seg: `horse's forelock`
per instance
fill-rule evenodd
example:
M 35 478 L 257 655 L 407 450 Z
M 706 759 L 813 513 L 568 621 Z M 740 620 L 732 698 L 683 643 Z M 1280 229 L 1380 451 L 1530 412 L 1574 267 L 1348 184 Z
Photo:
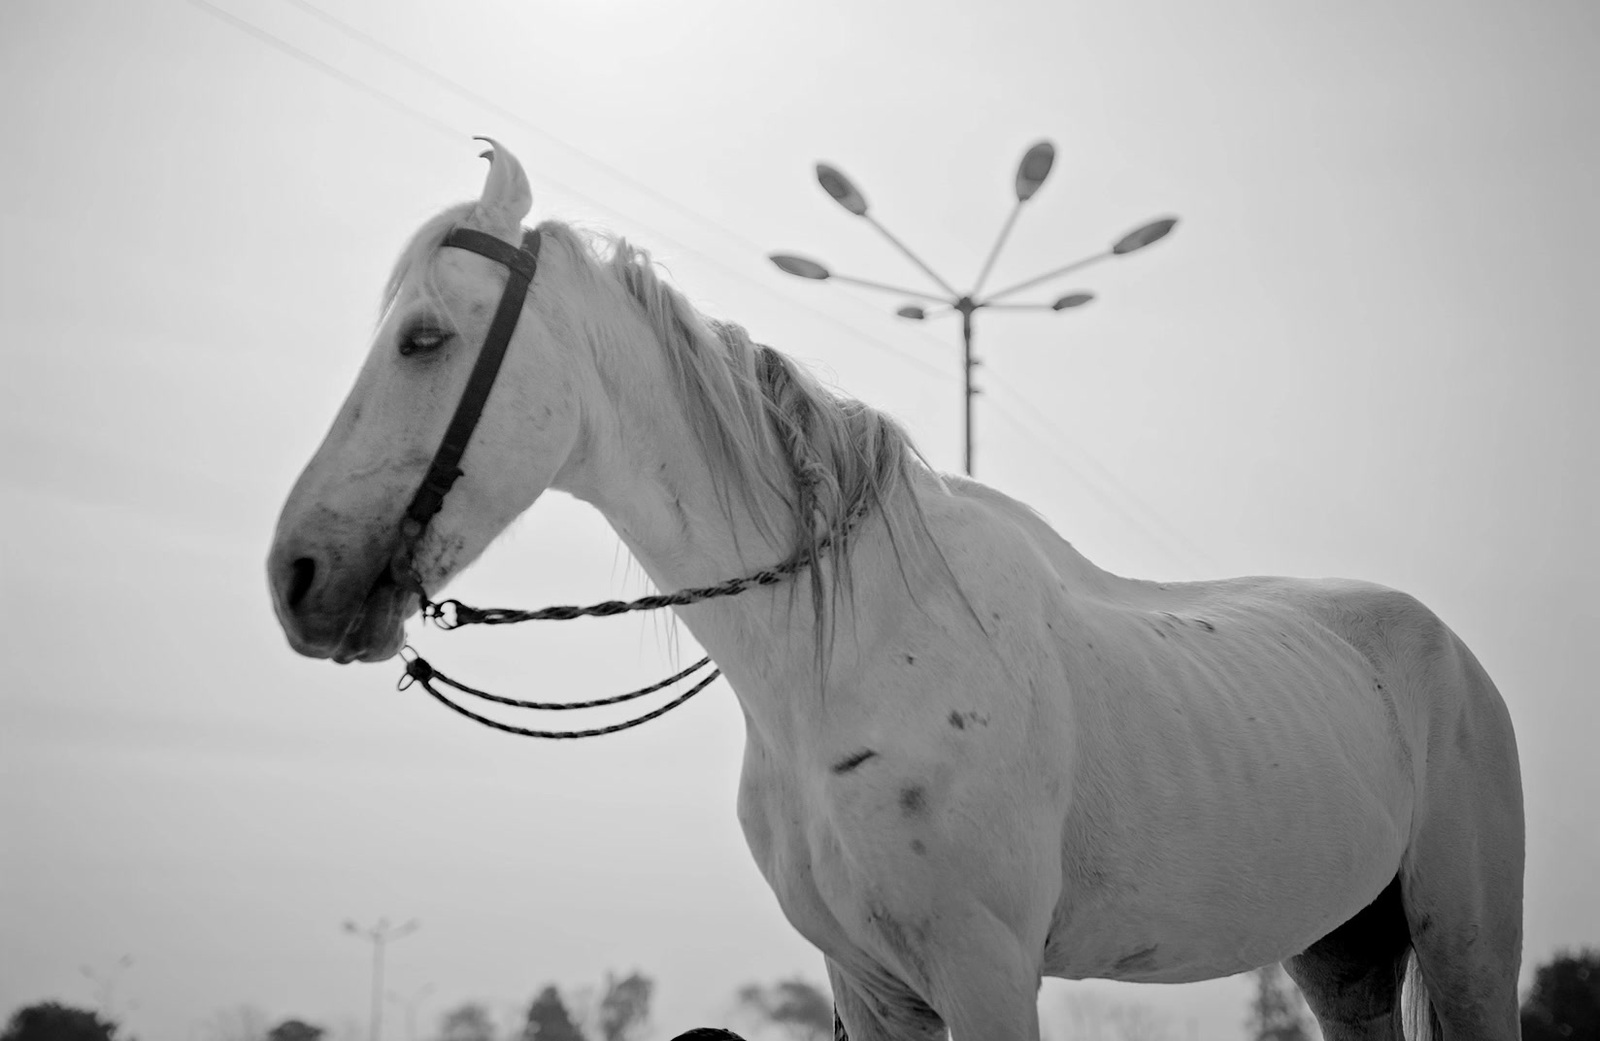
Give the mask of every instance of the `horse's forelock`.
M 383 293 L 380 315 L 387 314 L 402 290 L 415 274 L 426 271 L 433 256 L 439 249 L 448 233 L 460 224 L 472 210 L 474 203 L 464 202 L 448 208 L 426 222 L 416 231 L 401 252 L 392 269 Z

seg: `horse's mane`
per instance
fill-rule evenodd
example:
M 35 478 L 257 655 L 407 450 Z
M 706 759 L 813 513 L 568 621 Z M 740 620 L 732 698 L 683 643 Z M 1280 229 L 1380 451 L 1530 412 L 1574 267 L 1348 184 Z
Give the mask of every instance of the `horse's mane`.
M 857 400 L 832 392 L 796 361 L 773 348 L 753 342 L 743 326 L 702 316 L 678 290 L 662 279 L 648 252 L 618 237 L 595 261 L 640 307 L 663 352 L 681 413 L 704 454 L 725 507 L 736 497 L 768 539 L 786 539 L 785 560 L 810 562 L 810 592 L 816 617 L 832 619 L 834 601 L 851 590 L 850 550 L 854 536 L 876 518 L 883 521 L 897 556 L 905 546 L 922 544 L 928 533 L 912 484 L 917 474 L 933 475 L 903 427 L 893 418 Z M 540 229 L 578 245 L 582 242 L 571 228 L 551 222 Z
M 918 473 L 938 480 L 897 420 L 857 400 L 830 391 L 796 361 L 768 346 L 753 343 L 743 327 L 702 316 L 678 290 L 662 279 L 648 253 L 622 239 L 581 232 L 559 221 L 545 221 L 538 226 L 546 249 L 558 247 L 583 270 L 576 274 L 615 285 L 640 307 L 667 364 L 673 394 L 706 461 L 725 511 L 736 501 L 748 511 L 763 536 L 782 545 L 785 560 L 816 565 L 809 568 L 811 597 L 818 621 L 833 617 L 834 601 L 851 590 L 850 551 L 853 539 L 875 516 L 883 521 L 904 573 L 903 547 L 932 544 L 912 483 Z M 445 210 L 418 229 L 396 263 L 383 295 L 387 311 L 411 276 L 424 268 L 451 229 L 461 223 L 473 205 L 465 203 Z M 819 655 L 824 654 L 821 629 L 819 625 Z M 751 561 L 758 567 L 775 561 Z

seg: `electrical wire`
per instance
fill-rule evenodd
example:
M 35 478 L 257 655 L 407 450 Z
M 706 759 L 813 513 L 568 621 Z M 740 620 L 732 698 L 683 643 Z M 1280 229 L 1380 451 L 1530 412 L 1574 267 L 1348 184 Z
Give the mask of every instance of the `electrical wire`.
M 990 373 L 986 381 L 1010 402 L 1021 406 L 1043 430 L 1027 425 L 1021 417 L 1006 409 L 994 409 L 993 414 L 1023 434 L 1039 449 L 1049 455 L 1065 468 L 1101 502 L 1177 560 L 1192 566 L 1196 561 L 1216 570 L 1216 561 L 1134 492 L 1108 468 L 1045 416 L 1033 403 Z M 1086 474 L 1056 448 L 1055 444 L 1072 444 L 1079 456 L 1097 472 L 1098 479 L 1124 499 L 1124 504 L 1117 503 Z
M 943 382 L 955 379 L 952 373 L 883 340 L 863 332 L 838 318 L 765 285 L 740 269 L 684 242 L 680 239 L 541 172 L 538 179 L 554 188 L 599 209 L 612 213 L 664 241 L 675 245 L 681 253 L 693 256 L 793 308 L 807 312 L 863 343 L 893 356 L 925 374 Z M 185 0 L 192 6 L 230 25 L 260 42 L 309 66 L 456 141 L 471 136 L 449 122 L 426 113 L 335 65 L 207 0 Z M 520 125 L 532 126 L 519 117 L 514 117 Z M 699 218 L 701 222 L 716 227 L 708 218 Z M 675 204 L 681 212 L 694 212 Z

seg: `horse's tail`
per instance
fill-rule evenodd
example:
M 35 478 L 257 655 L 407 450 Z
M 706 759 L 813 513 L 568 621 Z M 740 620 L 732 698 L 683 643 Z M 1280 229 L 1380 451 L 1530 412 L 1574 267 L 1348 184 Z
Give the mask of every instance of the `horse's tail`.
M 1443 1041 L 1443 1029 L 1433 1008 L 1415 950 L 1411 949 L 1407 955 L 1401 997 L 1398 1010 L 1404 1038 L 1408 1041 Z

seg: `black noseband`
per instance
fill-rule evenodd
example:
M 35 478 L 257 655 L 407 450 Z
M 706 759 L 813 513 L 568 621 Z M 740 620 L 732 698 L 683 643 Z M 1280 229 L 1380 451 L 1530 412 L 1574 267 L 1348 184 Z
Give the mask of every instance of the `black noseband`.
M 478 357 L 459 402 L 425 476 L 406 511 L 401 530 L 401 546 L 393 570 L 396 581 L 418 593 L 426 605 L 426 595 L 414 571 L 412 557 L 426 527 L 442 507 L 445 496 L 463 472 L 460 463 L 492 389 L 518 321 L 525 296 L 537 269 L 540 235 L 537 229 L 526 231 L 519 249 L 494 236 L 471 229 L 455 228 L 445 237 L 441 246 L 469 250 L 504 265 L 508 270 L 507 282 Z

